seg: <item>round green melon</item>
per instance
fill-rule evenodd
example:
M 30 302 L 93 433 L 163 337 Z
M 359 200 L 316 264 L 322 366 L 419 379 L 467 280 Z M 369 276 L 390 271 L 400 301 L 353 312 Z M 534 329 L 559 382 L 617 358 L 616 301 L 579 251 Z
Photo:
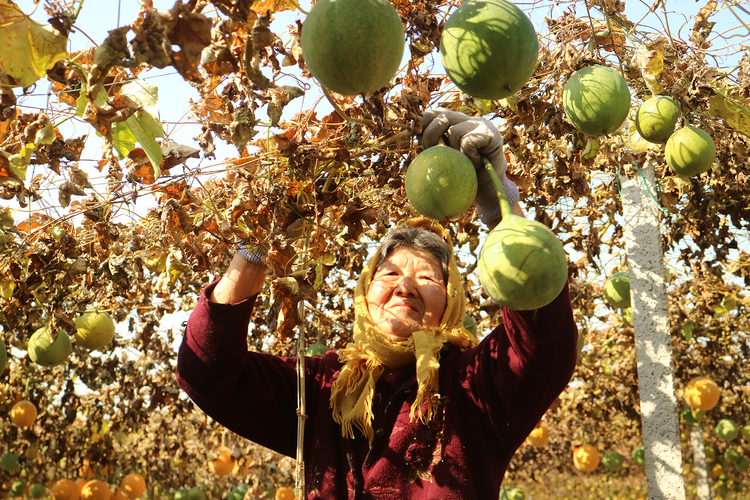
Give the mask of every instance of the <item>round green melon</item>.
M 725 441 L 730 442 L 737 438 L 739 434 L 739 430 L 735 422 L 730 419 L 723 419 L 718 422 L 715 430 L 718 436 Z
M 308 347 L 305 352 L 305 356 L 324 356 L 328 349 L 326 345 L 320 342 L 316 342 Z
M 408 167 L 405 177 L 405 189 L 407 197 L 414 208 L 422 215 L 437 220 L 448 220 L 461 215 L 471 206 L 475 199 L 478 185 L 475 167 L 465 154 L 456 149 L 443 145 L 436 145 L 421 152 Z
M 567 279 L 567 261 L 563 245 L 553 232 L 540 222 L 509 214 L 503 214 L 502 221 L 490 232 L 485 241 L 478 262 L 477 271 L 481 284 L 493 301 L 502 306 L 514 310 L 533 310 L 547 305 L 561 292 Z
M 603 292 L 605 299 L 612 307 L 616 308 L 625 309 L 631 307 L 630 284 L 630 280 L 629 273 L 625 272 L 617 272 L 608 278 L 605 282 Z
M 681 111 L 679 106 L 671 97 L 665 96 L 654 96 L 639 106 L 635 116 L 635 123 L 638 133 L 645 139 L 650 142 L 658 144 L 665 143 L 674 132 L 674 128 L 681 115 Z
M 90 350 L 95 350 L 104 348 L 114 339 L 115 333 L 115 324 L 113 319 L 107 312 L 103 311 L 92 310 L 85 312 L 75 319 L 76 332 L 74 333 L 74 337 L 77 343 L 83 347 Z
M 614 450 L 610 450 L 606 452 L 602 458 L 602 463 L 608 470 L 612 471 L 616 471 L 621 469 L 626 458 Z
M 464 92 L 475 98 L 494 100 L 513 95 L 525 85 L 531 77 L 537 65 L 539 46 L 537 35 L 529 18 L 513 3 L 503 0 L 466 0 L 446 21 L 440 40 L 440 53 L 443 65 L 451 81 Z
M 691 407 L 685 407 L 680 415 L 681 422 L 690 427 L 695 427 L 701 424 L 693 415 Z
M 572 74 L 564 86 L 563 97 L 563 105 L 565 113 L 574 127 L 582 133 L 594 137 L 613 133 L 620 127 L 627 117 L 630 107 L 630 92 L 626 82 L 619 72 L 612 68 L 599 65 L 593 65 L 581 69 Z
M 743 457 L 739 457 L 734 463 L 735 470 L 739 472 L 743 472 L 747 470 L 750 465 L 750 462 L 747 458 Z
M 174 494 L 174 500 L 187 500 L 190 490 L 190 488 L 185 487 L 178 489 Z
M 740 457 L 740 453 L 736 450 L 731 448 L 729 448 L 725 450 L 724 454 L 724 458 L 725 462 L 732 463 L 732 464 L 736 462 Z
M 187 500 L 206 500 L 207 496 L 204 490 L 197 486 L 194 486 L 188 490 L 187 496 Z
M 21 496 L 26 488 L 27 484 L 25 480 L 19 479 L 12 482 L 10 489 L 10 493 L 14 496 Z
M 7 452 L 0 457 L 0 467 L 4 470 L 8 472 L 16 472 L 20 471 L 19 456 L 16 454 L 11 452 Z
M 506 490 L 506 494 L 505 498 L 508 500 L 525 500 L 526 497 L 524 491 L 517 487 L 514 487 Z
M 45 326 L 35 331 L 28 343 L 28 355 L 33 362 L 44 367 L 50 367 L 59 365 L 66 361 L 72 350 L 70 338 L 64 330 L 60 329 L 56 340 L 52 343 L 49 327 Z
M 39 483 L 34 483 L 29 487 L 29 491 L 28 493 L 31 498 L 39 499 L 45 496 L 47 489 L 43 484 Z
M 632 457 L 635 462 L 639 465 L 645 465 L 645 449 L 643 446 L 639 446 L 634 449 L 632 453 Z
M 690 126 L 685 126 L 672 134 L 667 141 L 664 152 L 667 164 L 674 173 L 685 176 L 694 176 L 708 171 L 716 158 L 716 149 L 714 141 L 708 133 L 701 129 Z
M 326 88 L 344 95 L 354 95 L 376 91 L 387 85 L 399 69 L 405 44 L 405 32 L 397 11 L 388 0 L 319 0 L 312 8 L 304 22 L 301 34 L 301 46 L 304 59 L 310 73 Z

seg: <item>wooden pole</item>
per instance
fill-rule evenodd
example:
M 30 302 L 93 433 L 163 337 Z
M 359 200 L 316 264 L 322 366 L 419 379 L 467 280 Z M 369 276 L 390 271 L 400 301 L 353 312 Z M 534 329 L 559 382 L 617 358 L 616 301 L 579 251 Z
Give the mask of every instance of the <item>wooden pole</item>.
M 674 387 L 674 375 L 662 246 L 659 227 L 659 210 L 653 165 L 648 162 L 632 176 L 622 176 L 622 197 L 625 241 L 629 268 L 641 410 L 649 500 L 685 500 L 685 488 L 682 473 L 682 462 L 677 404 Z
M 297 342 L 297 398 L 298 402 L 297 415 L 298 416 L 295 485 L 296 492 L 298 498 L 305 498 L 305 479 L 303 451 L 304 449 L 304 434 L 306 418 L 305 373 L 305 341 L 304 318 L 304 301 L 300 300 L 298 306 L 298 312 L 300 320 L 299 332 Z

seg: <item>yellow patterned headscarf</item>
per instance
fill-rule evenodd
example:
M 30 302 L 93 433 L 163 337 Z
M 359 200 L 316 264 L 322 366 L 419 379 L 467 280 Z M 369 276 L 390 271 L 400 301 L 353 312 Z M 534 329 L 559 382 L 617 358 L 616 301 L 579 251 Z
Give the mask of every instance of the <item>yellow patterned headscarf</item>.
M 438 407 L 439 387 L 438 376 L 440 352 L 444 344 L 452 344 L 463 350 L 476 344 L 476 339 L 462 326 L 465 309 L 465 296 L 449 235 L 441 225 L 430 219 L 418 218 L 406 222 L 405 227 L 419 227 L 433 232 L 446 242 L 450 250 L 447 302 L 439 327 L 415 331 L 407 341 L 393 342 L 376 326 L 369 312 L 366 296 L 378 259 L 379 251 L 372 256 L 363 270 L 357 285 L 354 298 L 355 322 L 353 329 L 353 342 L 339 352 L 339 359 L 344 365 L 332 386 L 331 405 L 334 420 L 342 426 L 342 435 L 346 438 L 354 438 L 352 425 L 356 426 L 371 443 L 374 435 L 371 421 L 373 417 L 372 404 L 376 383 L 386 368 L 395 369 L 416 362 L 418 392 L 410 412 L 410 419 L 418 418 L 425 424 L 432 419 Z M 423 403 L 427 401 L 427 412 L 423 412 Z

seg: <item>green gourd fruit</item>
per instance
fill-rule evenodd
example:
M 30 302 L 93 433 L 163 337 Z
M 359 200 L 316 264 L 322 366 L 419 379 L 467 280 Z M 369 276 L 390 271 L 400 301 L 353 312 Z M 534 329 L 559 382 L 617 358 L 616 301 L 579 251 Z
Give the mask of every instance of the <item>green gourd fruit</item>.
M 35 331 L 28 343 L 28 355 L 33 362 L 44 367 L 50 367 L 59 365 L 66 361 L 72 351 L 72 346 L 69 335 L 62 329 L 58 330 L 57 338 L 53 342 L 50 333 L 49 326 L 45 326 Z
M 478 186 L 475 167 L 469 158 L 458 150 L 441 144 L 425 149 L 410 164 L 404 177 L 404 186 L 408 200 L 417 211 L 424 216 L 437 220 L 448 220 L 463 214 L 474 202 Z
M 612 307 L 624 309 L 631 307 L 630 282 L 630 277 L 628 272 L 617 272 L 608 278 L 605 282 L 603 292 L 605 299 Z
M 304 22 L 301 34 L 301 46 L 304 59 L 310 72 L 324 87 L 343 95 L 354 95 L 376 91 L 387 85 L 399 69 L 405 44 L 405 32 L 398 13 L 388 0 L 319 0 L 311 9 Z
M 308 347 L 305 351 L 305 356 L 324 356 L 328 349 L 326 345 L 318 340 L 313 344 Z
M 634 449 L 632 453 L 632 457 L 635 462 L 639 465 L 645 465 L 645 450 L 644 446 L 639 446 Z
M 695 176 L 708 171 L 711 167 L 716 157 L 716 150 L 715 143 L 710 135 L 702 129 L 690 126 L 685 126 L 672 134 L 667 141 L 664 151 L 666 163 L 674 173 L 685 176 Z
M 630 107 L 630 92 L 624 79 L 617 70 L 606 66 L 594 65 L 585 67 L 572 74 L 564 86 L 563 97 L 563 105 L 565 113 L 574 127 L 582 133 L 594 137 L 613 133 L 620 127 L 627 117 Z
M 625 457 L 613 450 L 609 450 L 603 455 L 602 462 L 605 467 L 606 468 L 611 471 L 616 471 L 621 469 L 624 463 Z
M 665 96 L 654 96 L 647 100 L 639 106 L 635 116 L 635 123 L 638 133 L 645 139 L 650 142 L 658 144 L 665 143 L 674 132 L 675 124 L 682 114 L 679 106 L 671 97 Z
M 496 187 L 500 201 L 502 220 L 488 235 L 480 253 L 477 270 L 481 284 L 493 301 L 502 306 L 514 310 L 533 310 L 545 306 L 557 297 L 564 287 L 567 280 L 568 269 L 566 255 L 562 244 L 552 231 L 540 222 L 523 218 L 513 214 L 500 180 L 488 160 L 484 158 L 484 163 Z
M 504 98 L 514 94 L 524 86 L 534 73 L 538 59 L 539 43 L 533 24 L 520 8 L 507 0 L 466 0 L 446 21 L 440 40 L 440 54 L 443 65 L 450 79 L 464 92 L 475 98 L 494 100 Z

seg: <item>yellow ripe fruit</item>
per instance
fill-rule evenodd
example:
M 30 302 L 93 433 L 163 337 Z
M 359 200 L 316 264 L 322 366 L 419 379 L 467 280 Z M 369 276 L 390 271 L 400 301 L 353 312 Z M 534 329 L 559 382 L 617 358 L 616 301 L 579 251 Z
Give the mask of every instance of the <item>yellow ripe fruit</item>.
M 112 492 L 108 484 L 101 480 L 96 480 L 96 479 L 87 482 L 82 489 L 80 495 L 80 500 L 111 500 Z
M 80 497 L 80 492 L 82 491 L 84 486 L 89 482 L 89 479 L 81 478 L 79 478 L 74 481 L 77 487 L 78 487 L 79 495 Z
M 711 471 L 711 474 L 712 478 L 716 479 L 717 478 L 723 474 L 723 469 L 722 465 L 717 463 L 718 464 L 715 464 Z
M 19 427 L 25 428 L 32 426 L 36 419 L 38 414 L 37 409 L 34 404 L 27 400 L 23 400 L 16 403 L 10 410 L 10 419 Z
M 110 500 L 130 500 L 130 499 L 123 490 L 123 488 L 122 487 L 118 487 L 113 495 Z
M 581 471 L 588 472 L 594 470 L 598 465 L 600 460 L 599 453 L 593 445 L 589 444 L 584 444 L 574 449 L 573 456 L 574 466 Z
M 146 489 L 146 483 L 144 477 L 138 473 L 128 473 L 123 479 L 121 483 L 120 488 L 125 495 L 132 500 L 140 498 L 144 493 Z
M 60 479 L 54 483 L 50 489 L 50 492 L 54 500 L 78 500 L 80 493 L 80 488 L 75 482 L 69 479 Z
M 216 459 L 209 461 L 209 467 L 211 471 L 220 476 L 231 474 L 236 466 L 235 461 L 231 455 L 231 451 L 229 448 L 221 446 L 216 451 L 218 455 Z
M 547 443 L 549 439 L 549 433 L 545 423 L 541 423 L 533 429 L 529 435 L 526 440 L 527 444 L 536 447 L 544 447 Z
M 689 381 L 684 390 L 684 398 L 687 404 L 693 409 L 698 409 L 707 411 L 715 407 L 718 402 L 720 395 L 720 391 L 718 385 L 708 377 L 700 376 Z
M 276 490 L 275 496 L 275 500 L 295 500 L 295 496 L 293 490 L 288 487 L 281 487 Z
M 75 319 L 76 330 L 75 335 L 76 342 L 85 348 L 91 350 L 102 349 L 108 345 L 113 339 L 115 335 L 115 324 L 112 318 L 107 312 L 91 311 L 87 311 Z

